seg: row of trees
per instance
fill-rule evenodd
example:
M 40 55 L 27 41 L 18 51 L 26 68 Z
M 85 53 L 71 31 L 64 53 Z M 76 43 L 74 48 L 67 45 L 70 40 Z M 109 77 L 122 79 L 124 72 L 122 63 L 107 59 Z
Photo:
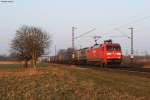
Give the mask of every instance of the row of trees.
M 32 65 L 35 69 L 36 67 L 36 63 L 39 57 L 44 54 L 45 50 L 50 47 L 51 42 L 51 38 L 45 30 L 44 32 L 41 28 L 30 26 L 23 26 L 19 28 L 16 32 L 16 34 L 14 38 L 11 43 L 11 48 L 12 54 L 15 54 L 20 60 L 24 60 L 25 62 L 25 66 L 28 67 L 28 61 L 32 61 Z
M 16 61 L 16 60 L 20 61 L 21 59 L 18 58 L 16 54 L 12 53 L 8 54 L 10 55 L 0 55 L 0 61 Z

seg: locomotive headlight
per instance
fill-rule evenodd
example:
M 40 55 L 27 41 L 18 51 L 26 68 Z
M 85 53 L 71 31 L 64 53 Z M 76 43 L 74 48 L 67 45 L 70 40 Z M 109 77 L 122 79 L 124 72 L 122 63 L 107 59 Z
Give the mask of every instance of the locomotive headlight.
M 116 55 L 121 55 L 121 53 L 116 53 Z
M 112 54 L 111 53 L 107 53 L 108 56 Z

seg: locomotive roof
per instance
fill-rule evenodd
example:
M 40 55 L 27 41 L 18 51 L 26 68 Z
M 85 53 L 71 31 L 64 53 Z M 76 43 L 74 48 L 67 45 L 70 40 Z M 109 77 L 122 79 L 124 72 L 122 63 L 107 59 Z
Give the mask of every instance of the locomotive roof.
M 104 42 L 104 45 L 121 45 L 119 43 L 115 43 L 105 44 Z
M 76 50 L 77 51 L 83 50 L 91 48 L 99 47 L 103 45 L 111 45 L 116 46 L 120 46 L 120 44 L 118 43 L 101 43 L 103 44 L 98 44 L 91 47 L 88 47 Z

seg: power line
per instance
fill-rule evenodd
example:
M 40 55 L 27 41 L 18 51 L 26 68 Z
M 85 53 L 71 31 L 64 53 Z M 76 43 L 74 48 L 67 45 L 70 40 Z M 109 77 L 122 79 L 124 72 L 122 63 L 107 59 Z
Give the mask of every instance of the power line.
M 145 17 L 137 19 L 125 24 L 123 24 L 117 27 L 113 28 L 114 29 L 119 29 L 120 28 L 128 25 L 131 24 L 139 23 L 139 22 L 150 18 L 150 16 L 145 16 Z
M 120 30 L 120 28 L 125 26 L 129 24 L 133 24 L 134 22 L 134 24 L 139 22 L 150 18 L 150 16 L 145 16 L 145 17 L 135 20 L 125 24 L 119 26 L 112 29 L 113 30 L 117 31 L 118 32 L 121 34 L 123 35 L 121 36 L 127 37 L 127 38 L 132 40 L 133 42 L 133 39 L 131 38 L 133 38 L 131 34 L 131 37 L 127 35 L 127 33 Z M 131 31 L 133 31 L 132 27 L 131 29 L 130 27 Z M 111 37 L 113 37 L 112 35 Z M 115 36 L 114 35 L 114 37 L 115 37 Z M 118 36 L 117 35 L 117 37 L 118 37 Z
M 96 30 L 96 28 L 93 29 L 88 31 L 84 33 L 83 33 L 80 35 L 74 38 L 76 39 L 81 38 L 81 37 L 86 35 Z
M 121 34 L 123 34 L 121 35 L 128 38 L 128 39 L 132 38 L 130 37 L 124 32 L 117 28 L 116 27 L 116 31 L 117 31 Z
M 150 15 L 148 16 L 146 16 L 132 21 L 128 23 L 123 24 L 113 28 L 105 32 L 105 33 L 109 34 L 107 33 L 113 30 L 118 30 L 122 27 L 126 27 L 125 26 L 133 24 L 138 23 L 141 21 L 148 19 L 150 19 Z M 111 32 L 111 34 L 112 34 L 112 33 Z

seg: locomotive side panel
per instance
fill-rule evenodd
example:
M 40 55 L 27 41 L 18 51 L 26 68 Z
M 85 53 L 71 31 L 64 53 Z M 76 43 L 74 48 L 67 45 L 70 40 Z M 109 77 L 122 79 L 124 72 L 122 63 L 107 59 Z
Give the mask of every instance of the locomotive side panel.
M 98 48 L 91 48 L 87 50 L 87 55 L 86 53 L 88 62 L 93 62 L 91 61 L 96 62 L 101 62 L 102 61 L 104 56 L 103 57 L 104 52 L 103 54 L 103 49 L 100 47 L 96 47 Z

